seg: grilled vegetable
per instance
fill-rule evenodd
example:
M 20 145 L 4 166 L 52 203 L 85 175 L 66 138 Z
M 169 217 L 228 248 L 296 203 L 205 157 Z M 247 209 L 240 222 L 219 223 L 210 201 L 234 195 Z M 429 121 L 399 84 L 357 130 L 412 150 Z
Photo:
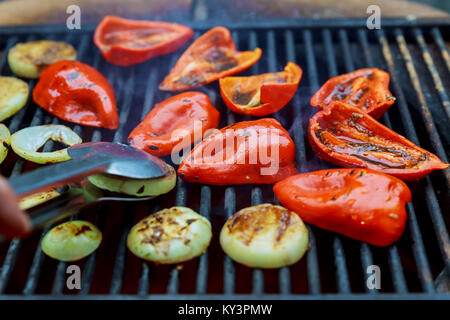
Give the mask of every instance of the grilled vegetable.
M 81 143 L 82 141 L 80 137 L 68 127 L 61 125 L 42 125 L 40 126 L 29 127 L 18 131 L 11 136 L 11 146 L 15 153 L 25 159 L 36 163 L 43 164 L 65 161 L 70 159 L 66 148 L 52 152 L 37 152 L 49 139 L 63 143 L 69 146 Z
M 386 110 L 396 101 L 389 90 L 389 82 L 390 78 L 389 74 L 379 69 L 373 68 L 367 69 L 360 69 L 347 74 L 339 75 L 328 80 L 313 96 L 310 101 L 311 105 L 320 109 L 324 109 L 335 101 L 339 101 L 344 102 L 359 109 L 375 118 L 381 117 Z
M 77 56 L 76 50 L 69 43 L 45 40 L 41 40 L 37 41 L 33 41 L 25 43 L 19 43 L 10 50 L 8 54 L 8 60 L 11 70 L 18 76 L 31 79 L 37 79 L 46 67 L 60 60 L 75 60 Z
M 151 58 L 170 53 L 182 47 L 194 34 L 193 30 L 185 26 L 180 24 L 157 21 L 149 21 L 125 19 L 113 16 L 105 16 L 95 30 L 94 39 L 95 45 L 100 49 L 103 56 L 107 61 L 115 65 L 126 66 L 132 65 L 143 62 Z
M 201 123 L 200 128 L 201 138 L 206 130 L 212 128 L 218 128 L 220 114 L 212 105 L 209 98 L 206 94 L 199 92 L 185 92 L 169 98 L 156 105 L 145 118 L 130 134 L 128 140 L 132 146 L 139 149 L 157 156 L 164 156 L 181 150 L 182 148 L 190 146 L 194 142 L 195 121 Z M 180 132 L 180 134 L 175 134 L 175 132 Z
M 410 141 L 386 127 L 367 114 L 356 108 L 341 102 L 335 102 L 326 109 L 317 113 L 310 119 L 308 132 L 311 146 L 318 156 L 323 159 L 342 166 L 351 167 L 363 167 L 390 174 L 404 180 L 414 180 L 422 178 L 432 171 L 447 168 L 448 164 L 444 163 L 435 155 L 417 146 Z
M 204 34 L 193 42 L 189 48 L 184 52 L 170 72 L 159 86 L 159 90 L 170 91 L 177 91 L 188 90 L 202 86 L 226 76 L 238 73 L 248 68 L 259 60 L 262 53 L 261 49 L 257 48 L 253 51 L 248 51 L 240 52 L 236 50 L 235 44 L 228 29 L 223 27 L 215 27 Z
M 397 241 L 403 233 L 407 216 L 404 204 L 411 201 L 411 192 L 405 183 L 395 177 L 367 169 L 334 169 L 310 172 L 292 176 L 274 185 L 274 191 L 281 204 L 287 208 L 296 212 L 306 222 L 324 229 L 340 233 L 346 236 L 378 246 L 387 246 Z
M 281 180 L 289 176 L 297 173 L 294 163 L 295 159 L 295 146 L 287 131 L 281 125 L 278 121 L 272 118 L 265 118 L 260 120 L 242 122 L 220 129 L 220 131 L 209 136 L 197 145 L 186 157 L 178 168 L 178 176 L 187 181 L 215 185 L 228 185 L 257 183 L 270 184 Z
M 41 243 L 41 247 L 44 253 L 53 258 L 62 261 L 74 261 L 79 260 L 89 255 L 97 249 L 101 243 L 102 237 L 101 231 L 95 226 L 88 221 L 74 220 L 63 223 L 51 229 L 44 237 Z
M 7 155 L 9 146 L 10 146 L 10 134 L 9 130 L 5 125 L 0 123 L 0 164 L 3 162 Z
M 249 267 L 262 268 L 279 268 L 293 264 L 300 260 L 308 248 L 309 243 L 308 234 L 306 227 L 298 215 L 280 206 L 268 204 L 262 204 L 255 206 L 246 208 L 239 211 L 229 218 L 223 227 L 220 236 L 220 243 L 225 253 L 234 260 Z
M 15 114 L 26 105 L 29 93 L 29 88 L 27 83 L 17 78 L 11 77 L 4 77 L 0 76 L 0 121 L 4 120 Z
M 19 205 L 20 209 L 25 210 L 27 210 L 31 208 L 39 205 L 56 197 L 60 195 L 60 193 L 53 189 L 47 191 L 34 194 L 32 194 L 21 199 L 20 198 Z
M 130 230 L 127 241 L 127 245 L 131 252 L 137 256 L 145 260 L 163 264 L 171 264 L 184 262 L 199 256 L 204 253 L 208 246 L 212 237 L 211 226 L 210 222 L 204 217 L 190 209 L 185 207 L 173 207 L 152 214 L 139 222 Z
M 290 62 L 286 66 L 283 71 L 275 73 L 267 73 L 253 76 L 243 77 L 226 77 L 219 80 L 220 86 L 220 92 L 225 103 L 232 111 L 243 114 L 248 114 L 256 116 L 264 116 L 278 111 L 284 107 L 292 98 L 296 91 L 302 76 L 302 69 L 294 63 Z
M 169 171 L 165 176 L 159 178 L 149 179 L 135 179 L 120 177 L 104 173 L 92 175 L 88 178 L 91 183 L 101 189 L 130 195 L 139 197 L 156 196 L 166 193 L 173 189 L 176 183 L 176 173 L 173 167 L 167 164 Z
M 119 118 L 115 100 L 114 91 L 106 78 L 95 69 L 86 64 L 76 61 L 70 61 L 64 60 L 53 64 L 47 68 L 42 74 L 39 81 L 33 91 L 33 100 L 41 107 L 50 113 L 64 120 L 84 125 L 98 127 L 103 127 L 109 129 L 117 129 L 119 125 Z

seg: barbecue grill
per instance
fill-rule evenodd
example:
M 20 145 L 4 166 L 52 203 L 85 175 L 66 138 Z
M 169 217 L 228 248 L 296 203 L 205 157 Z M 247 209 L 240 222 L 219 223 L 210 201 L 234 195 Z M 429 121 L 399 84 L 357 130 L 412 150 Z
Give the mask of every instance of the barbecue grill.
M 39 243 L 48 228 L 24 240 L 16 239 L 0 247 L 0 299 L 98 299 L 217 299 L 270 298 L 297 299 L 450 298 L 444 284 L 450 275 L 450 254 L 448 204 L 449 170 L 433 173 L 421 181 L 408 183 L 413 194 L 413 202 L 407 205 L 408 221 L 404 235 L 397 243 L 387 248 L 378 248 L 310 226 L 310 248 L 305 257 L 293 266 L 274 270 L 251 269 L 233 262 L 221 251 L 218 236 L 224 221 L 238 209 L 265 202 L 277 203 L 269 184 L 221 187 L 187 183 L 178 178 L 176 188 L 169 193 L 147 202 L 135 204 L 102 204 L 78 213 L 77 218 L 93 221 L 103 232 L 103 242 L 99 250 L 85 259 L 72 263 L 80 266 L 82 273 L 81 290 L 69 290 L 66 286 L 66 269 L 69 264 L 51 259 L 41 252 Z M 289 60 L 303 67 L 304 75 L 296 95 L 286 107 L 274 115 L 289 131 L 296 144 L 296 163 L 300 173 L 333 166 L 316 158 L 307 140 L 306 130 L 309 119 L 315 111 L 309 104 L 309 98 L 328 78 L 363 67 L 378 67 L 391 73 L 391 90 L 398 100 L 381 119 L 382 123 L 448 162 L 450 102 L 447 89 L 450 85 L 450 55 L 446 41 L 450 41 L 450 20 L 411 21 L 402 19 L 383 19 L 381 30 L 367 30 L 364 20 L 269 20 L 222 24 L 230 29 L 239 51 L 260 47 L 263 51 L 262 59 L 243 75 L 280 71 Z M 157 90 L 157 86 L 184 50 L 132 67 L 116 67 L 105 62 L 92 42 L 94 26 L 85 26 L 79 31 L 69 31 L 63 26 L 36 27 L 0 28 L 0 48 L 6 52 L 17 42 L 38 39 L 55 39 L 69 42 L 77 48 L 79 60 L 93 66 L 105 75 L 115 88 L 121 123 L 117 131 L 78 126 L 55 118 L 30 101 L 27 106 L 5 123 L 12 132 L 31 125 L 59 123 L 69 126 L 86 141 L 110 141 L 126 143 L 127 136 L 157 102 L 171 95 Z M 213 239 L 206 253 L 199 258 L 177 266 L 156 265 L 139 259 L 126 249 L 126 237 L 131 226 L 149 214 L 174 205 L 187 206 L 212 220 Z M 223 104 L 217 82 L 198 89 L 209 95 L 213 104 L 221 113 L 221 126 L 252 118 L 233 113 Z M 11 154 L 0 168 L 3 175 L 12 176 L 35 167 Z M 371 265 L 379 265 L 381 272 L 381 290 L 367 288 L 367 267 Z M 221 23 L 217 21 L 180 21 L 196 30 L 196 38 L 206 30 Z M 11 75 L 4 53 L 0 61 L 0 74 Z M 44 148 L 49 151 L 57 146 L 50 142 Z M 37 81 L 30 81 L 31 90 Z

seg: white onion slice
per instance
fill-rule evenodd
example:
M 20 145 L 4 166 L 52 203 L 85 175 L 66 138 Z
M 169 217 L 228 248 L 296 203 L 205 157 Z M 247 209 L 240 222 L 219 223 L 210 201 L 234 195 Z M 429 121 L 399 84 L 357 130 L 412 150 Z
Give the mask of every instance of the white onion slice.
M 38 152 L 37 150 L 43 146 L 49 139 L 63 143 L 70 146 L 81 143 L 82 139 L 73 131 L 68 127 L 61 125 L 44 125 L 40 126 L 37 126 L 25 128 L 15 133 L 11 137 L 11 147 L 20 157 L 33 162 L 41 164 L 54 163 L 69 160 L 71 159 L 67 152 L 67 148 L 51 152 Z
M 9 146 L 10 144 L 10 134 L 9 130 L 4 124 L 0 124 L 0 164 L 3 162 L 7 155 Z

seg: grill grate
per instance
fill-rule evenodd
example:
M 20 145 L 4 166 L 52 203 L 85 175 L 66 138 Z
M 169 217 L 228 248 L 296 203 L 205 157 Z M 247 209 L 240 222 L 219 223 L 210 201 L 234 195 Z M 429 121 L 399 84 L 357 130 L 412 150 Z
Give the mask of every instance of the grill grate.
M 434 281 L 443 269 L 450 273 L 450 249 L 448 231 L 448 196 L 449 170 L 433 173 L 422 181 L 409 183 L 414 196 L 413 202 L 407 205 L 408 227 L 398 243 L 388 248 L 378 248 L 309 226 L 311 249 L 298 264 L 278 270 L 254 270 L 234 263 L 222 253 L 217 237 L 226 218 L 241 208 L 264 202 L 276 202 L 270 186 L 261 185 L 228 187 L 218 187 L 187 183 L 178 178 L 176 188 L 168 194 L 145 203 L 112 205 L 105 203 L 80 213 L 76 217 L 93 221 L 104 231 L 104 241 L 99 250 L 77 264 L 82 270 L 81 290 L 73 292 L 65 288 L 67 263 L 57 262 L 42 253 L 38 244 L 48 228 L 25 240 L 14 240 L 0 248 L 0 298 L 82 298 L 168 298 L 183 299 L 196 297 L 223 298 L 241 297 L 322 299 L 387 297 L 400 298 L 443 297 Z M 382 30 L 368 31 L 360 21 L 286 21 L 253 23 L 231 25 L 232 34 L 240 50 L 262 47 L 264 55 L 245 75 L 281 70 L 287 61 L 294 61 L 304 69 L 304 75 L 296 95 L 287 107 L 274 115 L 289 131 L 296 144 L 297 169 L 302 172 L 332 167 L 314 155 L 305 136 L 308 120 L 315 111 L 309 105 L 309 97 L 330 77 L 364 67 L 379 67 L 391 73 L 391 88 L 398 101 L 382 118 L 381 122 L 448 162 L 450 104 L 448 94 L 450 79 L 450 59 L 446 42 L 450 40 L 450 23 L 441 21 L 412 25 L 403 20 L 387 20 Z M 17 42 L 43 38 L 67 41 L 77 47 L 79 59 L 99 69 L 108 79 L 116 90 L 121 124 L 117 132 L 78 126 L 53 117 L 29 101 L 28 106 L 6 122 L 12 132 L 28 126 L 49 123 L 62 123 L 72 128 L 87 141 L 106 141 L 125 142 L 129 133 L 156 103 L 171 95 L 155 89 L 182 52 L 155 59 L 135 67 L 123 68 L 110 65 L 103 60 L 92 42 L 92 28 L 68 33 L 61 27 L 44 27 L 0 29 L 0 47 L 6 52 Z M 132 225 L 150 213 L 174 205 L 186 205 L 212 220 L 214 238 L 206 254 L 181 266 L 157 266 L 137 259 L 126 248 L 126 236 Z M 200 89 L 208 94 L 222 115 L 221 126 L 252 118 L 233 113 L 224 106 L 216 82 Z M 11 154 L 0 168 L 2 175 L 10 176 L 35 167 Z M 381 267 L 382 290 L 368 289 L 365 284 L 367 267 L 374 264 Z M 193 22 L 197 37 L 211 26 L 206 22 Z M 0 61 L 0 74 L 11 75 L 4 53 Z M 48 143 L 44 149 L 51 150 L 52 144 Z M 30 90 L 37 83 L 30 80 Z

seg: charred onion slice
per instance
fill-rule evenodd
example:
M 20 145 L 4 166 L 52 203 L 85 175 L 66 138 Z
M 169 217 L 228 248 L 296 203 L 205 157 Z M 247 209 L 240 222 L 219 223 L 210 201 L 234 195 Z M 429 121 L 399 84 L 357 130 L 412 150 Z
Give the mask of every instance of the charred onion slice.
M 10 144 L 10 134 L 9 130 L 4 124 L 0 124 L 0 164 L 3 162 L 7 155 L 9 146 Z
M 101 189 L 130 195 L 138 197 L 157 196 L 168 192 L 173 189 L 176 183 L 176 173 L 173 167 L 168 164 L 168 172 L 164 177 L 149 179 L 133 179 L 121 177 L 103 173 L 94 175 L 88 178 L 92 184 Z
M 11 137 L 11 146 L 16 153 L 23 158 L 30 161 L 41 164 L 52 163 L 64 161 L 71 159 L 67 152 L 67 148 L 52 152 L 37 152 L 49 139 L 63 143 L 70 146 L 81 143 L 82 141 L 80 137 L 68 127 L 61 125 L 43 125 L 41 126 L 37 126 L 25 128 L 15 133 Z
M 211 226 L 210 222 L 204 217 L 190 209 L 185 207 L 174 207 L 162 210 L 151 215 L 137 223 L 130 231 L 127 241 L 127 245 L 130 251 L 137 256 L 145 260 L 163 264 L 171 264 L 184 262 L 199 256 L 204 253 L 208 246 L 212 237 Z
M 261 268 L 278 268 L 296 263 L 304 254 L 308 248 L 308 232 L 304 224 L 297 214 L 283 207 L 269 204 L 263 204 L 242 209 L 229 218 L 223 227 L 220 236 L 220 243 L 225 253 L 235 261 L 250 267 Z
M 102 233 L 98 228 L 89 222 L 78 220 L 73 220 L 60 224 L 49 231 L 44 237 L 41 243 L 41 247 L 44 253 L 53 258 L 62 261 L 74 261 L 79 260 L 89 255 L 99 247 L 102 239 Z
M 45 68 L 51 64 L 61 60 L 75 60 L 77 56 L 76 51 L 73 46 L 67 43 L 47 40 L 40 40 L 24 43 L 19 43 L 10 50 L 8 56 L 8 60 L 11 70 L 18 76 L 31 79 L 37 79 Z
M 27 210 L 31 208 L 41 204 L 54 198 L 60 195 L 60 193 L 53 189 L 47 191 L 34 194 L 32 194 L 23 198 L 19 201 L 19 207 L 23 210 Z
M 27 83 L 17 78 L 11 77 L 0 77 L 0 121 L 6 119 L 15 114 L 26 105 L 29 93 L 29 88 Z
M 364 167 L 389 174 L 404 180 L 414 180 L 422 178 L 432 171 L 447 168 L 448 164 L 444 163 L 435 155 L 417 146 L 409 140 L 386 127 L 367 114 L 356 108 L 341 102 L 334 102 L 330 107 L 315 114 L 310 120 L 308 133 L 311 146 L 319 157 L 335 164 L 347 167 Z

